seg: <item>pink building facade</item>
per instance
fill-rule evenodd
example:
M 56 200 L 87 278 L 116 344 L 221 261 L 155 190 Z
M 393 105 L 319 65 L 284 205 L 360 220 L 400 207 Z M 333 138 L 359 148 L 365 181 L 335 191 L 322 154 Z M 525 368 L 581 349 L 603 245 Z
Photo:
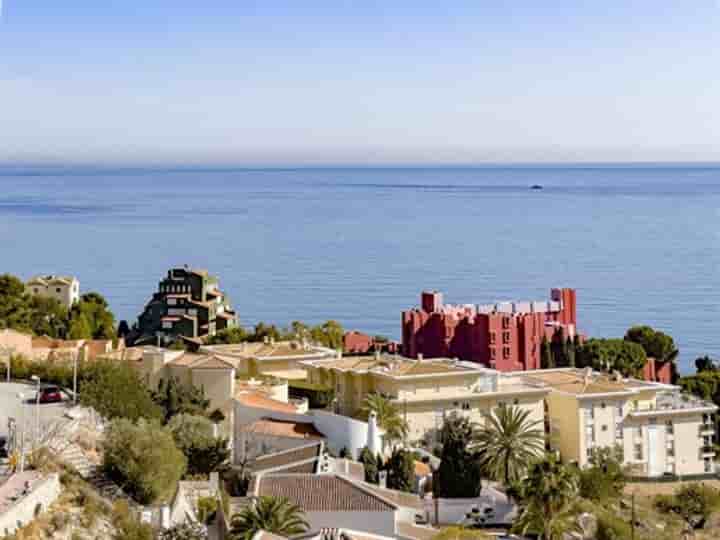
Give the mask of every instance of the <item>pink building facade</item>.
M 421 306 L 402 313 L 402 337 L 403 355 L 411 357 L 455 357 L 463 360 L 474 361 L 501 371 L 515 371 L 541 368 L 541 347 L 543 340 L 575 338 L 576 333 L 577 313 L 576 292 L 572 288 L 552 289 L 550 301 L 530 302 L 501 302 L 485 305 L 448 305 L 443 303 L 442 294 L 435 291 L 421 293 Z

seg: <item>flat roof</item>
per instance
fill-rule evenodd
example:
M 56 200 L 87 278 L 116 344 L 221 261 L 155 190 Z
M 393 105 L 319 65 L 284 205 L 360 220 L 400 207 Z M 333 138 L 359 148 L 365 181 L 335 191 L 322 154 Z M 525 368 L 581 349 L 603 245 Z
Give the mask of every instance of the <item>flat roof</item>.
M 334 360 L 307 362 L 305 364 L 320 368 L 342 371 L 367 372 L 393 377 L 419 377 L 423 376 L 479 374 L 483 373 L 490 374 L 499 374 L 496 370 L 487 368 L 479 364 L 443 358 L 438 358 L 423 360 L 409 358 L 396 355 L 382 355 L 378 356 L 369 356 L 347 357 Z
M 676 386 L 613 375 L 593 370 L 578 368 L 559 368 L 557 369 L 534 370 L 519 372 L 530 380 L 541 381 L 554 390 L 580 396 L 586 395 L 636 393 L 646 390 L 658 392 L 672 390 L 679 390 Z
M 304 358 L 311 359 L 315 357 L 326 357 L 335 356 L 335 352 L 329 349 L 312 345 L 305 346 L 301 343 L 294 341 L 283 341 L 274 343 L 252 342 L 246 342 L 235 344 L 203 346 L 203 350 L 234 356 L 240 358 L 254 359 L 260 361 L 267 360 L 294 359 L 292 358 L 302 359 Z

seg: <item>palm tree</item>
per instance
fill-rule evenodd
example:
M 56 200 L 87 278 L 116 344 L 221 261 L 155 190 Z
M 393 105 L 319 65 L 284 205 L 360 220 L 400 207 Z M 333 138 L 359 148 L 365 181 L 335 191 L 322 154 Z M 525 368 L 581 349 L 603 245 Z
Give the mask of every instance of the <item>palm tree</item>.
M 360 410 L 360 415 L 363 419 L 367 420 L 371 412 L 375 413 L 379 427 L 383 429 L 385 433 L 385 439 L 390 442 L 403 440 L 407 436 L 408 430 L 408 426 L 406 421 L 402 417 L 398 406 L 389 399 L 378 393 L 370 393 L 364 398 L 362 406 Z
M 286 537 L 303 533 L 309 529 L 309 525 L 305 518 L 304 512 L 299 506 L 292 504 L 287 498 L 269 497 L 259 497 L 254 503 L 233 516 L 231 522 L 231 539 L 236 540 L 249 540 L 260 530 Z
M 570 507 L 571 502 L 577 493 L 577 477 L 574 471 L 565 466 L 552 454 L 548 454 L 531 465 L 527 475 L 520 484 L 520 496 L 523 509 L 522 513 L 513 527 L 522 534 L 533 533 L 540 535 L 543 540 L 558 540 L 563 538 L 563 533 L 578 531 L 579 527 L 575 516 Z
M 516 407 L 511 407 L 501 404 L 490 414 L 485 414 L 485 425 L 479 429 L 475 439 L 475 444 L 480 454 L 480 462 L 485 473 L 491 478 L 497 481 L 502 481 L 507 487 L 518 480 L 531 462 L 544 452 L 544 432 L 536 427 L 541 422 L 528 420 L 530 412 Z

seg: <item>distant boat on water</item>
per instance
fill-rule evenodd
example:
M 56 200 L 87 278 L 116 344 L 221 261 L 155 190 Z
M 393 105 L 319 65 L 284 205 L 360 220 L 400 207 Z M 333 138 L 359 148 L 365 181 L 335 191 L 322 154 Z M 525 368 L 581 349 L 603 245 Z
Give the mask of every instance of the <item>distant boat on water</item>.
M 533 184 L 531 187 L 532 190 L 539 190 L 543 189 L 543 186 L 539 184 Z

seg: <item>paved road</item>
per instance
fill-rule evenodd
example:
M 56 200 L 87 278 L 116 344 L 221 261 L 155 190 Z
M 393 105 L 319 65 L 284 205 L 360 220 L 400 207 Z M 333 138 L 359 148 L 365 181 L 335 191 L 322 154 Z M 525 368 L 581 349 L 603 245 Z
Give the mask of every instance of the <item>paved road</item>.
M 39 408 L 41 426 L 45 425 L 51 421 L 63 415 L 67 408 L 66 403 L 44 404 L 37 406 L 35 402 L 36 394 L 35 385 L 19 383 L 13 383 L 1 382 L 0 387 L 0 437 L 6 437 L 8 433 L 8 418 L 15 418 L 20 431 L 24 420 L 27 436 L 32 437 L 35 431 L 36 412 Z M 19 393 L 23 394 L 23 400 L 19 398 Z

